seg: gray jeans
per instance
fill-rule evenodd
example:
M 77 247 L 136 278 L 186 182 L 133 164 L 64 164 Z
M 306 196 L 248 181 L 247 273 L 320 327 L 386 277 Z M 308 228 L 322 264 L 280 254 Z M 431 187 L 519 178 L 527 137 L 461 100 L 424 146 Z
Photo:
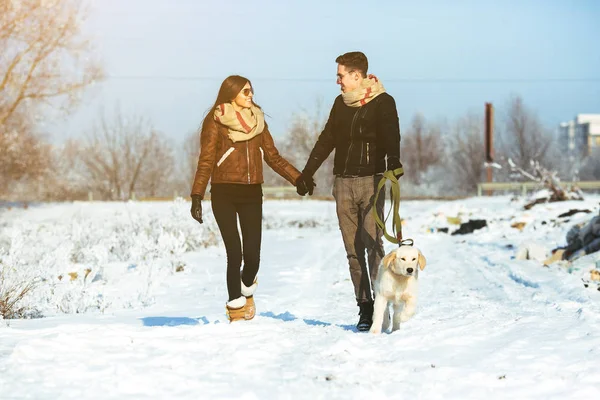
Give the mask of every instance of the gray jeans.
M 336 177 L 333 186 L 333 195 L 336 201 L 336 210 L 348 260 L 350 273 L 354 288 L 357 303 L 373 300 L 372 290 L 376 278 L 379 264 L 384 255 L 382 237 L 384 232 L 377 225 L 372 213 L 372 209 L 376 190 L 382 175 L 363 177 Z M 380 193 L 376 207 L 379 216 L 383 221 L 383 212 L 385 201 L 385 188 Z

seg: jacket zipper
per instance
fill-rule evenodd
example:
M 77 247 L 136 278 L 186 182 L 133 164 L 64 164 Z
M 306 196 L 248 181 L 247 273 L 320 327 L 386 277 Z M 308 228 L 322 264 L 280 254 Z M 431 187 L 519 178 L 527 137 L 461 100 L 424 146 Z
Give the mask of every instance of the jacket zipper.
M 361 143 L 361 151 L 360 162 L 362 165 L 362 161 L 364 153 L 364 147 Z
M 355 121 L 362 108 L 362 106 L 355 114 L 352 121 L 351 126 L 350 138 L 350 142 L 344 168 L 343 175 L 346 175 L 347 170 L 347 166 L 353 143 L 352 139 L 354 128 Z
M 369 142 L 367 142 L 366 145 L 366 162 L 368 166 L 369 164 Z
M 248 184 L 250 184 L 250 171 L 249 154 L 248 141 L 246 141 L 246 147 L 247 165 L 247 172 Z

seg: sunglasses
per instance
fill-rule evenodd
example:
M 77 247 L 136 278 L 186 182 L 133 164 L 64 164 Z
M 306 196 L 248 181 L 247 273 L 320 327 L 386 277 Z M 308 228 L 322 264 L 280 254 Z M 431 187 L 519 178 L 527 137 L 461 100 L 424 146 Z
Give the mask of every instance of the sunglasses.
M 339 73 L 336 75 L 337 79 L 341 80 L 345 77 L 351 73 L 356 72 L 353 70 L 348 71 L 346 74 L 339 74 Z
M 250 93 L 254 94 L 254 92 L 252 88 L 246 88 L 241 91 L 241 92 L 244 96 L 248 97 L 250 94 Z

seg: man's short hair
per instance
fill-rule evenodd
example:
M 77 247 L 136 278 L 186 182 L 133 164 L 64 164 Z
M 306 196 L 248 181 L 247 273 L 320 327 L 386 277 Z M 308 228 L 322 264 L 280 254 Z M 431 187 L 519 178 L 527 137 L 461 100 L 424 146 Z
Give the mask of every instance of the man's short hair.
M 336 63 L 343 65 L 346 69 L 360 72 L 365 79 L 367 75 L 368 65 L 368 60 L 364 53 L 356 51 L 357 52 L 348 52 L 336 58 Z

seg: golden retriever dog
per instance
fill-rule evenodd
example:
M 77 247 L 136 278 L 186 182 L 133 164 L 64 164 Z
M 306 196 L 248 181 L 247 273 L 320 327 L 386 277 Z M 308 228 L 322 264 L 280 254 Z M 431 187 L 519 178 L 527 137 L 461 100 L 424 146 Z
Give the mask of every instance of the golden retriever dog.
M 425 269 L 426 259 L 417 248 L 407 245 L 402 245 L 385 256 L 380 265 L 374 288 L 375 294 L 373 318 L 373 322 L 370 332 L 376 334 L 388 330 L 390 321 L 389 314 L 389 306 L 391 305 L 394 312 L 393 317 L 392 332 L 400 329 L 400 322 L 405 322 L 415 314 L 418 289 L 418 271 Z

